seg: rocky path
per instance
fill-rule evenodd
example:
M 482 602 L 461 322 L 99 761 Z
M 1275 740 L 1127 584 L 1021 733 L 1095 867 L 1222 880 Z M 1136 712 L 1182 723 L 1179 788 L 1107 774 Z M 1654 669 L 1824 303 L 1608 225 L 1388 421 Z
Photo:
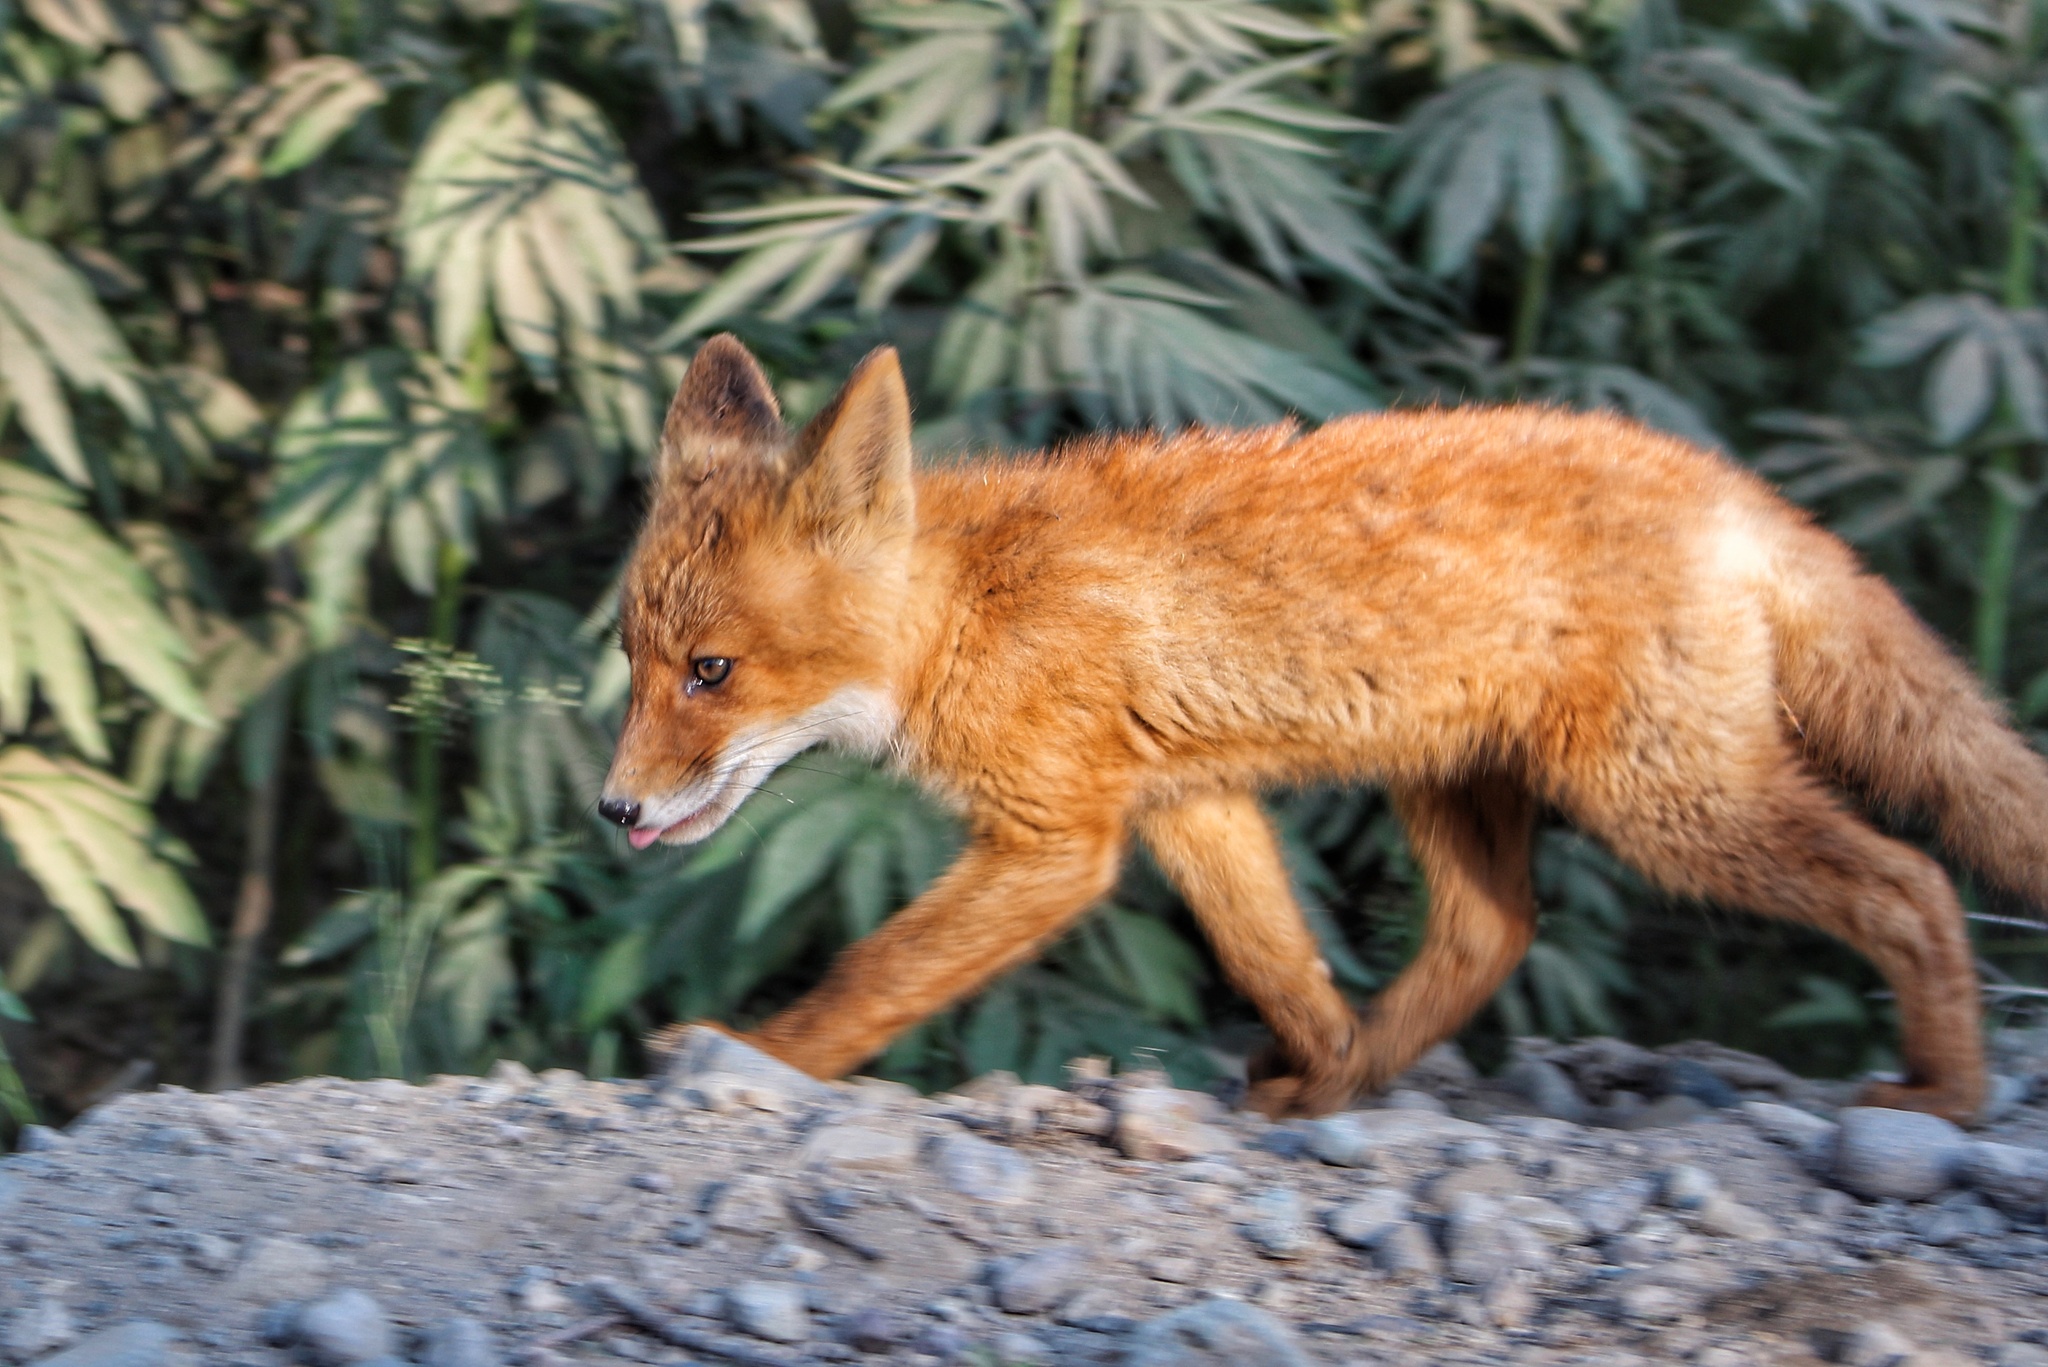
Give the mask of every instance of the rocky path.
M 1064 1090 L 986 1078 L 961 1094 L 926 1099 L 887 1083 L 822 1086 L 717 1036 L 701 1035 L 666 1077 L 622 1084 L 502 1066 L 488 1079 L 352 1083 L 318 1079 L 213 1097 L 173 1091 L 125 1096 L 0 1163 L 0 1358 L 52 1367 L 156 1364 L 550 1364 L 615 1360 L 785 1367 L 834 1362 L 1237 1367 L 1306 1364 L 1966 1364 L 2048 1367 L 2048 1039 L 2006 1038 L 1998 1123 L 1969 1135 L 1919 1115 L 1834 1106 L 1839 1088 L 1799 1082 L 1764 1061 L 1703 1045 L 1654 1054 L 1610 1041 L 1530 1048 L 1502 1080 L 1483 1083 L 1442 1053 L 1380 1108 L 1274 1126 L 1143 1074 L 1112 1079 L 1083 1067 Z

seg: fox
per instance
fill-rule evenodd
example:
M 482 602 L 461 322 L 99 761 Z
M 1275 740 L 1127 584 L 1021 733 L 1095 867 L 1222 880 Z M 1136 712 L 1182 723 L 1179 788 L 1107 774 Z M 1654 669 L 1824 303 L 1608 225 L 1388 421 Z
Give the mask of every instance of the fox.
M 1903 1076 L 1867 1086 L 1862 1102 L 1972 1121 L 1987 1096 L 1979 997 L 1963 907 L 1940 863 L 1874 823 L 1889 813 L 1928 818 L 1944 849 L 2000 890 L 2048 906 L 2048 768 L 1969 669 L 1851 549 L 1734 460 L 1614 414 L 1525 405 L 1389 410 L 1300 424 L 1086 436 L 1031 456 L 915 461 L 909 395 L 896 351 L 875 349 L 813 420 L 791 431 L 760 365 L 737 339 L 704 342 L 684 373 L 658 438 L 647 513 L 623 574 L 618 613 L 631 693 L 597 810 L 638 848 L 706 839 L 786 760 L 821 743 L 884 759 L 959 813 L 967 836 L 958 860 L 897 914 L 840 953 L 815 988 L 738 1038 L 820 1079 L 855 1070 L 906 1030 L 1035 957 L 1111 891 L 1134 839 L 1180 892 L 1231 986 L 1255 1007 L 1273 1038 L 1249 1063 L 1246 1104 L 1273 1117 L 1325 1114 L 1381 1089 L 1489 1002 L 1536 936 L 1530 843 L 1544 812 L 1588 833 L 1664 893 L 1818 927 L 1868 958 L 1896 994 Z M 1321 783 L 1381 786 L 1403 825 L 1429 897 L 1421 946 L 1397 978 L 1362 1008 L 1340 993 L 1296 898 L 1262 794 Z M 678 1025 L 649 1039 L 657 1055 L 681 1037 Z

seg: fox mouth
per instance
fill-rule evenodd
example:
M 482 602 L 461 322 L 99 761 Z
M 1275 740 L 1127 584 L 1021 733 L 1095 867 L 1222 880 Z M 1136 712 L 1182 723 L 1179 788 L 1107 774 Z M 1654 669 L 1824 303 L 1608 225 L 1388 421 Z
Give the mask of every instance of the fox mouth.
M 687 843 L 705 836 L 723 822 L 724 813 L 718 810 L 720 799 L 725 795 L 727 784 L 722 784 L 705 801 L 678 819 L 661 826 L 634 827 L 627 832 L 628 842 L 634 850 L 644 850 L 658 841 L 670 843 Z

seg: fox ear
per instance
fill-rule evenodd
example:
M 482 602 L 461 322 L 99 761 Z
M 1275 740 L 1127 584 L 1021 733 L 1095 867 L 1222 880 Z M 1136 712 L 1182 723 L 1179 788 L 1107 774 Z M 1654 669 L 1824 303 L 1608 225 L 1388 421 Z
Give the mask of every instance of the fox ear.
M 737 455 L 758 458 L 774 453 L 786 436 L 778 404 L 766 377 L 752 354 L 731 334 L 718 334 L 704 343 L 691 361 L 669 409 L 661 436 L 657 470 L 662 476 L 678 476 L 693 481 L 704 479 L 714 467 Z
M 869 353 L 857 366 L 838 396 L 807 425 L 795 446 L 801 466 L 795 480 L 804 507 L 821 537 L 846 545 L 865 545 L 909 534 L 913 524 L 911 413 L 909 400 L 896 349 L 885 346 Z

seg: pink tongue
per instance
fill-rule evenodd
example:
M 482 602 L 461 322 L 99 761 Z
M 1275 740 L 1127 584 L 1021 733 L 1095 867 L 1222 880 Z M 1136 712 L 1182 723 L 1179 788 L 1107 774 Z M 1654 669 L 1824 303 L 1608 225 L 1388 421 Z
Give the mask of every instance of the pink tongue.
M 663 832 L 661 828 L 633 828 L 628 833 L 629 844 L 636 850 L 645 849 L 657 840 Z

